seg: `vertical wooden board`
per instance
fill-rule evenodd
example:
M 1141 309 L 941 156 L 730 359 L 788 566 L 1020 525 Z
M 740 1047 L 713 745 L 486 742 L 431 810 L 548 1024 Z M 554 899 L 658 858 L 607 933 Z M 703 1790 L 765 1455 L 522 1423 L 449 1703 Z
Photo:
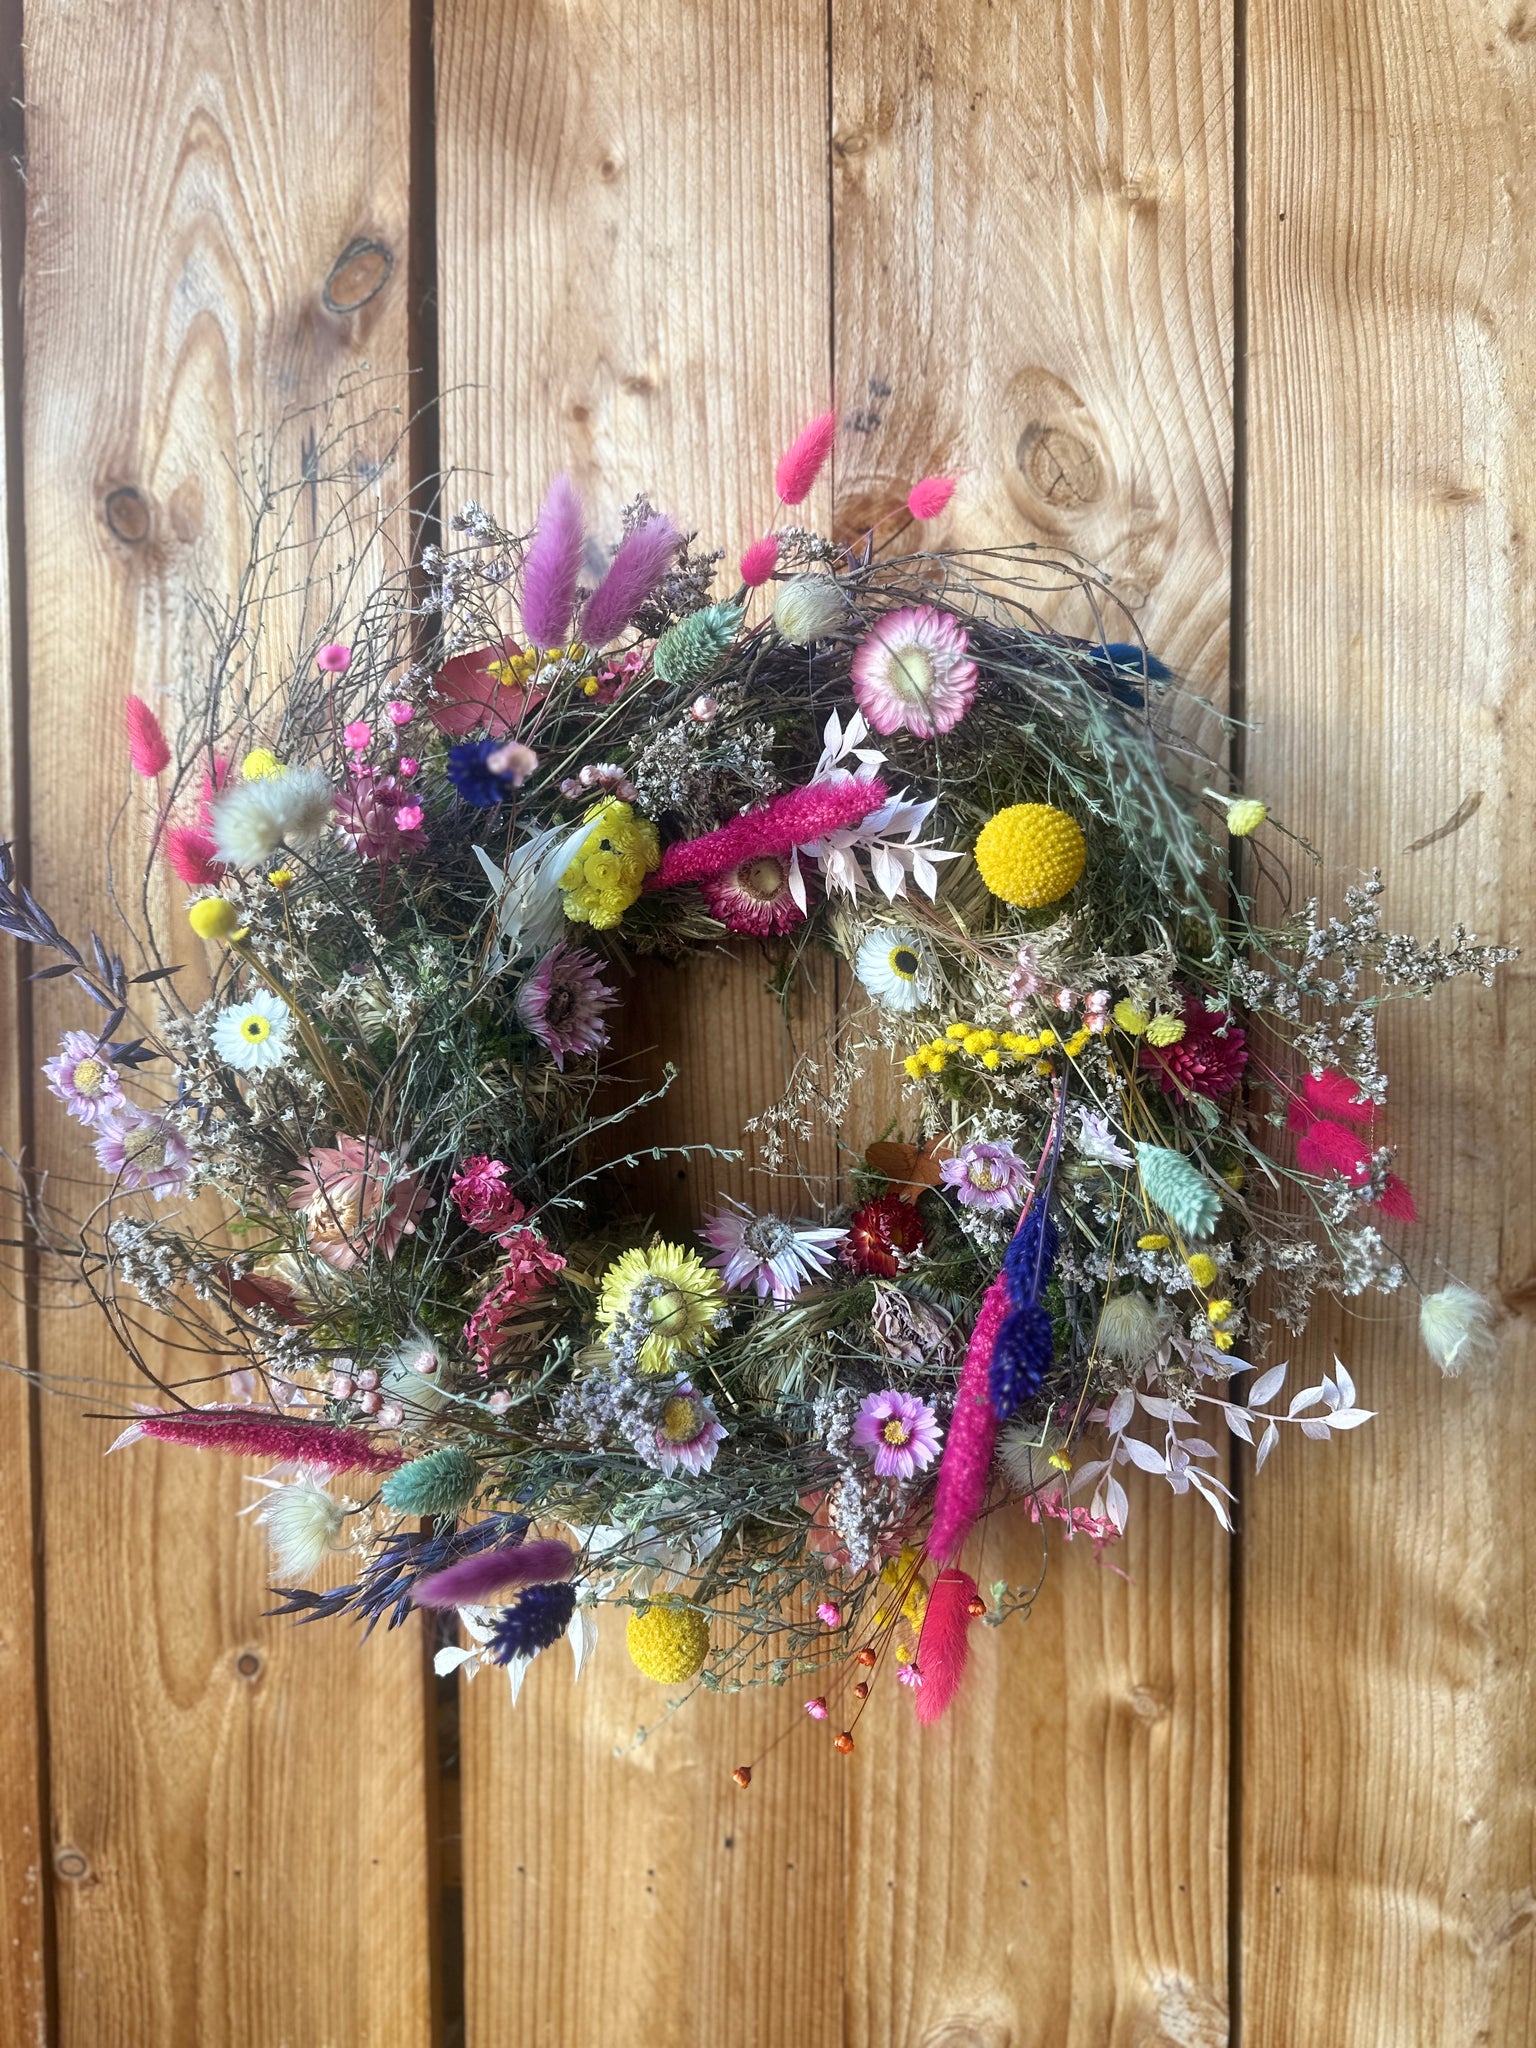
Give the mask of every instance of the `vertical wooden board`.
M 829 368 L 824 8 L 805 0 L 769 9 L 655 0 L 624 6 L 439 0 L 437 49 L 444 464 L 484 501 L 526 521 L 552 472 L 565 465 L 603 521 L 639 489 L 733 555 L 770 517 L 774 457 L 801 423 L 825 404 Z M 540 1660 L 513 1715 L 498 1681 L 482 1678 L 465 1694 L 463 1774 L 468 2035 L 473 2048 L 528 2041 L 578 2048 L 628 2037 L 650 2043 L 834 2040 L 841 1964 L 835 1756 L 786 1749 L 744 1797 L 728 1777 L 794 1711 L 785 1695 L 700 1702 L 620 1761 L 611 1749 L 660 1713 L 664 1695 L 630 1670 L 616 1617 L 604 1619 L 595 1665 L 573 1695 L 558 1657 Z M 728 973 L 722 958 L 649 971 L 626 1025 L 636 1054 L 664 1037 L 685 1070 L 652 1134 L 734 1142 L 743 1118 L 774 1098 L 784 1081 L 782 1043 L 744 964 Z M 671 1190 L 654 1179 L 647 1193 L 681 1227 L 713 1191 L 699 1166 Z M 831 1021 L 826 1008 L 801 1026 L 812 1038 Z
M 1409 0 L 1345 9 L 1304 1 L 1249 17 L 1250 709 L 1258 723 L 1249 778 L 1324 854 L 1327 908 L 1363 867 L 1385 865 L 1387 923 L 1442 933 L 1459 917 L 1490 937 L 1531 939 L 1533 729 L 1529 685 L 1536 621 L 1529 534 L 1536 507 L 1530 331 L 1536 312 L 1532 177 L 1536 52 L 1530 9 Z M 1444 1383 L 1418 1344 L 1411 1300 L 1334 1319 L 1310 1338 L 1295 1369 L 1313 1382 L 1337 1349 L 1379 1419 L 1346 1444 L 1289 1446 L 1252 1490 L 1246 1554 L 1243 1781 L 1244 2038 L 1256 2048 L 1333 2043 L 1520 2043 L 1536 2037 L 1536 1851 L 1530 1765 L 1533 1526 L 1529 1474 L 1536 1438 L 1531 1377 L 1533 1046 L 1530 965 L 1523 963 L 1491 990 L 1460 984 L 1426 1012 L 1405 1004 L 1384 1025 L 1389 1129 L 1428 1223 L 1404 1241 L 1411 1270 L 1430 1289 L 1453 1277 L 1502 1299 L 1507 1315 L 1499 1366 Z
M 837 470 L 837 528 L 850 537 L 900 503 L 912 480 L 937 468 L 961 479 L 949 514 L 927 537 L 946 546 L 1033 540 L 1078 551 L 1108 569 L 1154 648 L 1216 696 L 1223 695 L 1229 598 L 1231 224 L 1231 12 L 1195 1 L 1040 9 L 833 0 L 835 374 L 845 430 Z M 922 1736 L 898 1701 L 886 1703 L 885 1744 L 850 1785 L 848 2040 L 1218 2043 L 1225 2040 L 1227 1540 L 1202 1508 L 1149 1486 L 1137 1490 L 1121 1580 L 1056 1542 L 1032 1618 L 985 1641 L 952 1727 Z M 1038 1533 L 1000 1515 L 984 1539 L 979 1576 L 1031 1583 L 1041 1561 Z M 889 1085 L 853 1107 L 848 1140 L 861 1145 L 899 1108 Z
M 364 360 L 404 385 L 409 15 L 403 0 L 325 8 L 252 0 L 168 9 L 144 0 L 107 9 L 62 0 L 30 14 L 26 442 L 36 887 L 66 929 L 118 931 L 103 891 L 104 827 L 125 801 L 121 700 L 131 686 L 154 699 L 177 671 L 188 577 L 230 588 L 248 541 L 231 465 L 239 438 L 272 426 L 288 407 L 324 398 Z M 257 1531 L 234 1516 L 252 1498 L 239 1470 L 141 1446 L 102 1461 L 114 1430 L 63 1401 L 44 1405 L 52 1771 L 62 2044 L 324 2044 L 411 2048 L 429 2036 L 422 1648 L 413 1633 L 358 1648 L 350 1633 L 264 1620 L 266 1563 Z M 93 1317 L 64 1310 L 55 1292 L 42 1322 L 45 1367 L 98 1380 L 94 1405 L 122 1410 L 137 1392 Z M 84 1136 L 39 1094 L 40 1153 L 72 1200 L 97 1185 Z M 37 994 L 39 1047 L 83 1021 L 66 983 L 47 982 Z M 141 787 L 119 827 L 120 854 L 132 858 L 148 800 Z

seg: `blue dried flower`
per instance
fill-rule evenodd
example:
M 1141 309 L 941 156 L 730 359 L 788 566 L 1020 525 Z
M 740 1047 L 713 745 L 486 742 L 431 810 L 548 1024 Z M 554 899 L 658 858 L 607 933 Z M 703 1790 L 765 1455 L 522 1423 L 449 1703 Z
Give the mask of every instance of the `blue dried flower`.
M 495 1663 L 505 1664 L 516 1658 L 530 1658 L 555 1643 L 565 1633 L 574 1612 L 577 1594 L 569 1582 L 532 1585 L 499 1612 L 488 1652 Z
M 1005 1253 L 1003 1263 L 1012 1300 L 1018 1304 L 1037 1299 L 1053 1269 L 1059 1248 L 1059 1231 L 1050 1215 L 1046 1196 L 1039 1196 L 1021 1221 Z
M 503 802 L 513 791 L 515 784 L 510 775 L 495 772 L 489 765 L 489 758 L 499 751 L 504 743 L 494 738 L 456 744 L 448 751 L 446 773 L 461 799 L 474 807 L 491 808 Z
M 996 1338 L 989 1374 L 989 1387 L 993 1408 L 1000 1421 L 1008 1420 L 1025 1400 L 1037 1393 L 1054 1358 L 1054 1337 L 1049 1313 L 1035 1300 L 1015 1308 L 1005 1319 Z

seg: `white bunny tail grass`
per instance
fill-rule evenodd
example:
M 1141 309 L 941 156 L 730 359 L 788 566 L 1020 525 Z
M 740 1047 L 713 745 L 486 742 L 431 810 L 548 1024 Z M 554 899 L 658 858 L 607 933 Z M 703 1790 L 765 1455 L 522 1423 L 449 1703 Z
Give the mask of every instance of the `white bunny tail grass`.
M 1446 1377 L 1460 1376 L 1467 1364 L 1491 1365 L 1496 1361 L 1498 1348 L 1492 1304 L 1482 1295 L 1457 1283 L 1422 1298 L 1420 1313 L 1420 1329 L 1425 1345 Z

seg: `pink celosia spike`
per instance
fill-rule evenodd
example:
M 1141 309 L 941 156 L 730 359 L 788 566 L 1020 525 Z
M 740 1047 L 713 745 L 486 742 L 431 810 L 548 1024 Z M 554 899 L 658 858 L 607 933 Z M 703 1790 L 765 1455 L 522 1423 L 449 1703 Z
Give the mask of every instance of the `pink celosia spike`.
M 1320 1074 L 1307 1074 L 1303 1080 L 1303 1091 L 1307 1102 L 1316 1113 L 1355 1122 L 1369 1121 L 1375 1114 L 1376 1106 L 1372 1101 L 1362 1099 L 1357 1085 L 1338 1070 L 1326 1070 Z
M 166 831 L 164 839 L 165 856 L 174 873 L 189 886 L 214 886 L 225 872 L 223 865 L 216 860 L 214 842 L 209 834 L 197 827 L 175 826 Z
M 139 1418 L 140 1432 L 155 1439 L 240 1455 L 298 1462 L 315 1469 L 334 1473 L 353 1470 L 388 1472 L 404 1462 L 403 1452 L 378 1445 L 369 1434 L 340 1425 L 304 1422 L 224 1410 L 148 1413 Z
M 647 887 L 675 888 L 721 875 L 754 858 L 787 855 L 791 849 L 856 824 L 888 802 L 888 789 L 881 780 L 853 780 L 810 784 L 786 792 L 707 834 L 669 846 Z
M 549 487 L 524 563 L 521 608 L 524 630 L 538 646 L 546 648 L 565 641 L 572 617 L 583 550 L 583 517 L 579 500 L 570 479 L 561 473 Z
M 939 516 L 951 500 L 956 487 L 954 479 L 935 475 L 923 478 L 911 488 L 907 500 L 907 508 L 913 518 L 920 521 L 929 521 Z
M 147 779 L 154 779 L 171 763 L 171 751 L 155 713 L 145 701 L 135 694 L 130 694 L 126 700 L 125 717 L 129 743 L 130 763 L 135 772 Z
M 773 573 L 777 565 L 779 542 L 777 535 L 770 534 L 751 544 L 744 552 L 740 561 L 740 572 L 743 583 L 750 588 L 760 587 Z
M 418 1606 L 437 1608 L 479 1605 L 498 1595 L 536 1584 L 545 1584 L 569 1579 L 576 1561 L 574 1550 L 560 1540 L 549 1539 L 504 1546 L 476 1554 L 421 1578 L 411 1595 Z
M 998 1273 L 984 1295 L 964 1361 L 954 1409 L 940 1463 L 932 1522 L 926 1545 L 928 1555 L 945 1564 L 955 1561 L 983 1505 L 999 1424 L 990 1394 L 989 1375 L 995 1339 L 1010 1306 L 1006 1273 Z
M 668 568 L 682 538 L 669 518 L 657 514 L 632 530 L 620 543 L 607 573 L 586 605 L 581 622 L 581 637 L 592 650 L 603 647 L 625 627 L 657 587 Z
M 787 506 L 796 506 L 802 502 L 812 489 L 831 451 L 836 433 L 837 417 L 835 412 L 828 412 L 809 422 L 781 457 L 776 470 L 776 487 L 780 501 Z
M 977 1595 L 976 1581 L 963 1570 L 945 1569 L 939 1573 L 924 1611 L 914 1663 L 922 1683 L 914 1690 L 914 1711 L 919 1723 L 931 1724 L 941 1717 L 958 1690 L 968 1664 L 968 1636 L 972 1621 L 968 1605 Z

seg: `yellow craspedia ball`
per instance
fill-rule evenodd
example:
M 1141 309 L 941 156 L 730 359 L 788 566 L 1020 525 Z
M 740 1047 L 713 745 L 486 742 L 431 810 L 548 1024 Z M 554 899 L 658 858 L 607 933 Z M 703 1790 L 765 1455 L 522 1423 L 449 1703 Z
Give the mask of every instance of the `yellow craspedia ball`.
M 189 924 L 199 937 L 209 941 L 222 941 L 231 938 L 240 926 L 240 916 L 235 906 L 222 896 L 211 896 L 195 902 L 188 911 Z
M 1187 1263 L 1192 1282 L 1197 1288 L 1204 1289 L 1209 1288 L 1216 1280 L 1219 1269 L 1215 1261 L 1208 1254 L 1196 1253 L 1188 1259 Z
M 679 1684 L 691 1679 L 701 1671 L 711 1648 L 708 1623 L 702 1614 L 675 1601 L 663 1601 L 635 1610 L 628 1619 L 626 1637 L 629 1656 L 641 1674 L 661 1684 Z
M 1050 805 L 1022 804 L 1007 807 L 989 820 L 978 837 L 974 854 L 983 879 L 990 891 L 1006 902 L 1025 908 L 1037 908 L 1056 902 L 1073 888 L 1082 875 L 1086 864 L 1086 843 L 1081 828 L 1072 817 Z
M 1268 805 L 1255 799 L 1238 799 L 1229 806 L 1226 816 L 1226 823 L 1229 834 L 1235 837 L 1247 837 L 1268 819 Z
M 248 752 L 242 760 L 241 769 L 242 778 L 247 781 L 256 781 L 270 779 L 285 772 L 283 765 L 271 750 L 264 748 L 257 748 Z

